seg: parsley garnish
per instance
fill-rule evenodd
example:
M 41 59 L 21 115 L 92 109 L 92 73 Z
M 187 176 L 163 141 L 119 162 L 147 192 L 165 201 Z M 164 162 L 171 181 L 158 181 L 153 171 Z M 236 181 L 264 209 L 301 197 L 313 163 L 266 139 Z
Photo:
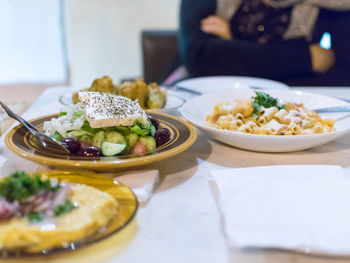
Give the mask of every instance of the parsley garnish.
M 10 176 L 3 179 L 0 183 L 0 195 L 4 197 L 7 201 L 11 202 L 16 201 L 21 201 L 37 193 L 42 190 L 50 191 L 52 192 L 57 191 L 60 187 L 60 185 L 52 186 L 50 180 L 42 180 L 39 174 L 37 174 L 30 176 L 26 173 L 22 171 L 18 171 Z
M 255 91 L 256 95 L 255 97 L 252 97 L 253 101 L 252 103 L 254 108 L 254 115 L 258 115 L 259 112 L 262 107 L 266 108 L 277 107 L 278 110 L 285 109 L 286 109 L 286 105 L 284 104 L 279 105 L 279 103 L 278 99 L 275 98 L 266 93 L 262 92 L 256 92 Z
M 55 216 L 57 217 L 63 214 L 67 213 L 76 208 L 77 208 L 77 207 L 73 205 L 73 204 L 70 200 L 66 199 L 64 203 L 65 204 L 55 206 L 54 209 Z
M 37 212 L 33 212 L 33 211 L 29 213 L 27 217 L 30 222 L 33 223 L 37 223 L 43 220 L 44 218 L 44 217 L 43 213 Z

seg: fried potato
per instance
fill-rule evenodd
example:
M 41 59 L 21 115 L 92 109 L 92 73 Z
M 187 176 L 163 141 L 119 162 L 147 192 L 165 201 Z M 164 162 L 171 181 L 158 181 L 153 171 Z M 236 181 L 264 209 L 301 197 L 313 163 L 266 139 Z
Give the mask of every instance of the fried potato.
M 166 93 L 165 91 L 161 91 L 160 87 L 155 83 L 151 83 L 148 87 L 149 87 L 149 96 L 147 102 L 147 108 L 150 109 L 157 109 L 162 108 L 165 106 L 166 100 Z
M 101 92 L 124 96 L 129 98 L 133 100 L 137 99 L 140 105 L 144 109 L 158 109 L 163 108 L 166 102 L 166 92 L 161 90 L 159 86 L 155 83 L 147 84 L 144 81 L 142 77 L 133 82 L 129 81 L 125 82 L 118 86 L 114 85 L 112 79 L 107 76 L 103 76 L 105 77 L 95 79 L 92 84 L 90 88 L 79 90 L 82 91 L 90 91 Z M 78 92 L 73 94 L 72 99 L 74 104 L 80 102 Z

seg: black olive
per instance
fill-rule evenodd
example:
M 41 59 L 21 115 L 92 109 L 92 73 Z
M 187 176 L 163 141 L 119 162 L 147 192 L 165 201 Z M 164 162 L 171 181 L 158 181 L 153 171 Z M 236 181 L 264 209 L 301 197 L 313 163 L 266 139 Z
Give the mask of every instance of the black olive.
M 81 146 L 81 145 L 80 141 L 75 138 L 71 137 L 67 137 L 69 138 L 65 138 L 61 141 L 65 143 L 65 147 L 72 153 L 74 153 L 78 152 Z
M 85 157 L 101 157 L 102 155 L 102 151 L 98 147 L 92 146 L 90 146 L 80 151 L 80 155 L 84 156 Z
M 158 129 L 159 125 L 159 121 L 155 118 L 149 115 L 148 116 L 153 126 L 157 129 Z
M 168 129 L 164 128 L 160 128 L 156 130 L 156 132 L 154 136 L 156 143 L 157 147 L 161 146 L 162 145 L 168 141 L 169 141 L 170 137 L 170 131 Z

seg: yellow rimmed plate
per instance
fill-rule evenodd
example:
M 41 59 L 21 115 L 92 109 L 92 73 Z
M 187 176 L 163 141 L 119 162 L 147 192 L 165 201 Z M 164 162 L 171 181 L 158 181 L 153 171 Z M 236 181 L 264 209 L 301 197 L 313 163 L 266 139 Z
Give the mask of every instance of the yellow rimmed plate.
M 138 206 L 138 201 L 131 189 L 114 179 L 106 176 L 96 174 L 92 172 L 60 171 L 53 170 L 51 171 L 40 172 L 41 175 L 51 178 L 56 178 L 60 180 L 74 184 L 84 184 L 95 188 L 111 195 L 116 199 L 119 205 L 117 214 L 108 224 L 105 228 L 81 240 L 68 243 L 61 247 L 47 248 L 43 249 L 43 244 L 38 244 L 38 246 L 32 246 L 26 249 L 8 251 L 0 249 L 0 254 L 2 257 L 28 255 L 50 254 L 56 252 L 74 250 L 95 243 L 112 235 L 123 229 L 126 225 L 130 223 L 135 216 Z
M 151 112 L 150 115 L 159 120 L 160 126 L 169 129 L 171 134 L 170 139 L 167 143 L 159 147 L 154 151 L 142 156 L 130 155 L 121 155 L 113 157 L 103 157 L 99 159 L 94 159 L 86 157 L 79 157 L 54 154 L 44 150 L 38 147 L 27 130 L 20 124 L 9 131 L 5 138 L 5 142 L 8 148 L 16 154 L 26 159 L 43 164 L 58 167 L 85 169 L 97 171 L 114 171 L 123 168 L 138 166 L 149 164 L 173 156 L 182 152 L 189 148 L 196 140 L 197 136 L 197 131 L 192 125 L 181 119 L 164 113 L 159 113 Z M 58 116 L 58 114 L 51 114 L 34 119 L 30 121 L 41 130 L 44 122 Z

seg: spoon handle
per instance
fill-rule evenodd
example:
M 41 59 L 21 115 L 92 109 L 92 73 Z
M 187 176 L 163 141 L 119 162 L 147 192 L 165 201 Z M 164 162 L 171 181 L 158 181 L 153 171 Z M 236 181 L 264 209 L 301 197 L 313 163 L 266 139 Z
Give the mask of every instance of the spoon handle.
M 350 112 L 350 106 L 338 106 L 336 107 L 331 107 L 321 108 L 313 109 L 315 112 L 322 113 L 340 112 Z
M 39 132 L 37 128 L 29 122 L 25 120 L 15 113 L 9 108 L 1 101 L 0 100 L 0 104 L 4 110 L 5 110 L 9 117 L 10 117 L 16 120 L 22 124 L 29 132 L 35 136 Z

